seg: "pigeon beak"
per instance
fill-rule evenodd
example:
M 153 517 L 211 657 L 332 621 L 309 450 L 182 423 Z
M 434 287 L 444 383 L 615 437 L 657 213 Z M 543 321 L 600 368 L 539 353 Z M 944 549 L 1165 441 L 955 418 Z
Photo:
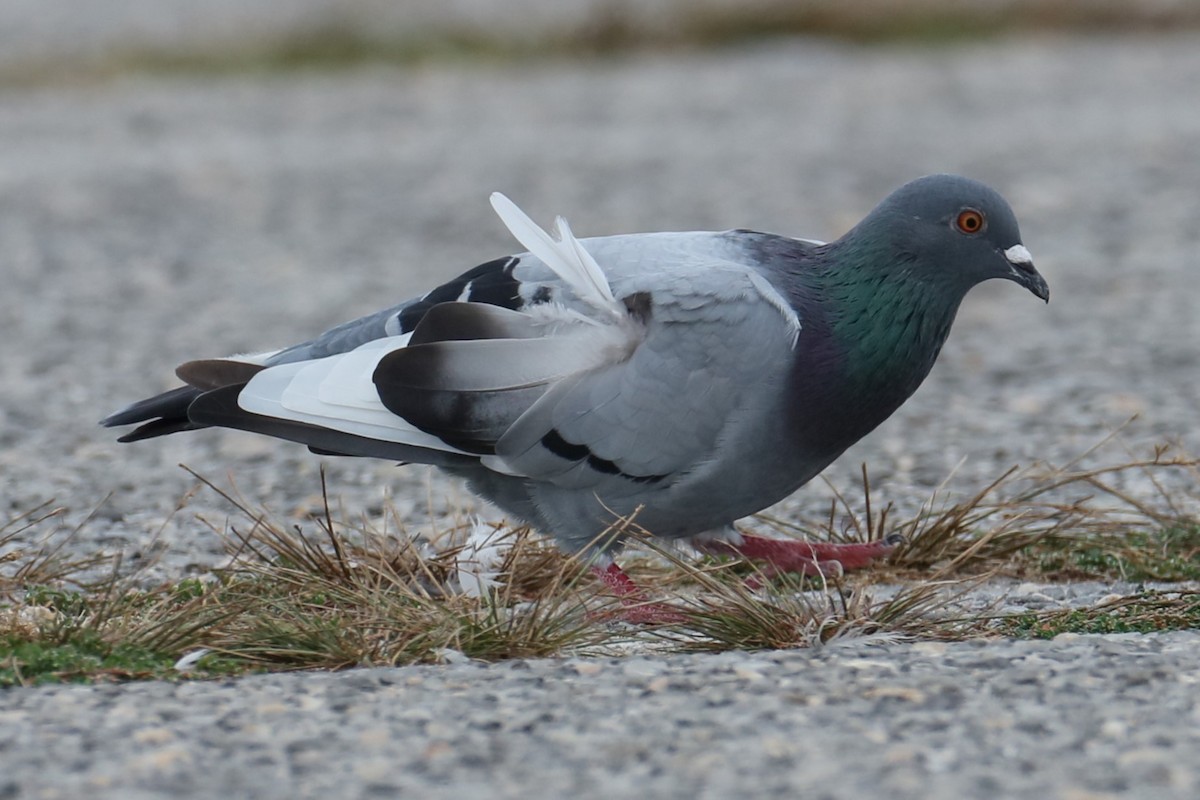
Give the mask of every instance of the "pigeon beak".
M 1023 245 L 1018 244 L 1005 249 L 1003 253 L 1010 266 L 1010 274 L 1005 276 L 1026 288 L 1039 298 L 1048 303 L 1049 299 L 1049 288 L 1047 282 L 1034 267 L 1031 254 Z

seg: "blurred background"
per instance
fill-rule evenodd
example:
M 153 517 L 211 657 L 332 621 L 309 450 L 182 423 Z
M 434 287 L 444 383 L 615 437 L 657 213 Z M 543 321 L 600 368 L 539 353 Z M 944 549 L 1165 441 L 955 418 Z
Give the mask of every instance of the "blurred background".
M 412 295 L 515 246 L 486 204 L 488 192 L 501 189 L 542 222 L 564 213 L 580 236 L 646 230 L 748 227 L 825 240 L 839 236 L 894 187 L 923 173 L 955 171 L 992 183 L 1011 201 L 1054 298 L 1048 309 L 1006 284 L 972 293 L 931 380 L 899 414 L 831 469 L 834 480 L 853 481 L 863 460 L 893 497 L 919 502 L 964 459 L 955 479 L 968 490 L 1015 463 L 1072 457 L 1138 414 L 1126 433 L 1133 446 L 1198 443 L 1200 188 L 1200 3 L 1195 0 L 797 0 L 263 0 L 0 0 L 0 519 L 50 501 L 70 508 L 72 521 L 94 512 L 82 547 L 142 547 L 159 534 L 173 570 L 212 560 L 215 539 L 198 535 L 193 511 L 221 518 L 230 511 L 176 465 L 182 462 L 218 481 L 230 476 L 250 498 L 291 515 L 313 507 L 320 461 L 295 445 L 214 431 L 123 447 L 94 421 L 128 402 L 175 385 L 171 369 L 182 360 L 285 345 Z M 326 460 L 332 490 L 348 507 L 371 513 L 390 501 L 417 524 L 452 513 L 465 498 L 420 470 L 352 460 Z M 825 508 L 816 486 L 798 494 L 793 507 Z
M 1019 31 L 1081 32 L 1177 29 L 1200 22 L 1200 7 L 1192 0 L 845 0 L 401 0 L 116 0 L 95 6 L 72 0 L 4 0 L 0 5 L 0 61 L 9 76 L 79 75 L 139 68 L 241 69 L 249 65 L 274 66 L 378 60 L 407 62 L 454 53 L 468 58 L 483 53 L 514 55 L 601 53 L 629 47 L 689 47 L 719 45 L 772 36 L 815 35 L 862 41 L 910 39 L 927 41 Z

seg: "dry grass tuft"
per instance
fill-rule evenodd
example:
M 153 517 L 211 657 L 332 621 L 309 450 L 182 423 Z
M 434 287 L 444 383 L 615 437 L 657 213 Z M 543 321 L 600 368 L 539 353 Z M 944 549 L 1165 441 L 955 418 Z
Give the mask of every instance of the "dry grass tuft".
M 1197 475 L 1197 462 L 1159 448 L 1149 458 L 1128 458 L 1114 465 L 1086 469 L 1079 458 L 1064 466 L 1011 470 L 977 492 L 954 501 L 941 488 L 909 519 L 873 498 L 865 467 L 861 501 L 839 493 L 828 519 L 807 528 L 775 520 L 778 529 L 844 540 L 871 540 L 898 533 L 907 538 L 888 564 L 848 576 L 769 576 L 737 561 L 686 558 L 654 541 L 629 518 L 607 533 L 631 539 L 635 547 L 621 560 L 652 601 L 667 602 L 685 612 L 678 622 L 637 629 L 608 623 L 621 601 L 604 597 L 585 565 L 526 529 L 463 521 L 433 535 L 410 536 L 393 509 L 381 520 L 351 520 L 331 510 L 322 475 L 323 506 L 302 525 L 290 525 L 196 474 L 241 514 L 243 525 L 212 530 L 228 544 L 229 563 L 209 576 L 149 587 L 138 572 L 123 573 L 119 557 L 72 557 L 69 545 L 86 521 L 68 529 L 62 510 L 46 504 L 0 525 L 0 685 L 50 680 L 114 680 L 226 674 L 262 669 L 283 670 L 612 652 L 614 647 L 709 651 L 816 646 L 851 637 L 956 638 L 1200 627 L 1200 602 L 1195 591 L 1141 592 L 1075 610 L 1002 615 L 991 608 L 961 611 L 971 590 L 995 576 L 1200 581 L 1200 525 L 1183 504 L 1188 493 L 1167 489 Z M 1126 489 L 1135 480 L 1155 491 Z
M 904 590 L 884 602 L 875 602 L 867 589 L 848 586 L 832 579 L 813 590 L 806 580 L 794 575 L 776 576 L 755 590 L 735 573 L 704 573 L 698 579 L 702 589 L 690 598 L 686 620 L 657 633 L 685 652 L 774 649 L 819 646 L 840 639 L 864 637 L 903 637 L 918 633 L 939 638 L 937 612 L 946 606 L 945 585 L 927 582 Z
M 201 479 L 253 522 L 247 532 L 228 531 L 232 563 L 218 573 L 221 601 L 238 607 L 238 614 L 205 639 L 205 646 L 217 652 L 277 668 L 338 668 L 361 665 L 388 665 L 462 658 L 486 660 L 553 655 L 585 649 L 606 639 L 602 632 L 588 620 L 584 604 L 592 598 L 592 583 L 579 580 L 583 569 L 523 528 L 507 529 L 477 525 L 444 533 L 450 544 L 439 548 L 418 539 L 380 534 L 363 523 L 357 532 L 336 523 L 327 503 L 313 533 L 281 527 L 237 497 Z
M 881 504 L 873 498 L 865 464 L 860 504 L 831 486 L 836 498 L 825 521 L 803 526 L 763 516 L 764 520 L 784 533 L 816 531 L 815 538 L 865 542 L 897 534 L 905 541 L 889 559 L 892 577 L 927 576 L 932 568 L 944 577 L 966 577 L 986 573 L 1049 578 L 1200 579 L 1200 562 L 1194 572 L 1186 568 L 1200 550 L 1200 531 L 1192 508 L 1184 508 L 1183 498 L 1167 489 L 1163 478 L 1172 473 L 1190 475 L 1192 484 L 1200 486 L 1200 460 L 1171 453 L 1166 446 L 1157 447 L 1148 458 L 1129 457 L 1115 464 L 1089 468 L 1078 466 L 1114 439 L 1115 434 L 1062 467 L 1042 462 L 1023 469 L 1014 466 L 982 489 L 962 499 L 950 499 L 944 482 L 911 518 L 894 519 L 892 503 Z M 1120 487 L 1136 477 L 1153 489 L 1153 496 L 1144 499 Z
M 81 529 L 89 523 L 98 509 L 71 529 L 64 529 L 65 509 L 54 505 L 53 501 L 48 501 L 0 525 L 0 601 L 11 601 L 25 586 L 48 584 L 80 586 L 83 582 L 80 576 L 114 564 L 114 557 L 98 554 L 81 557 L 69 554 L 68 547 Z

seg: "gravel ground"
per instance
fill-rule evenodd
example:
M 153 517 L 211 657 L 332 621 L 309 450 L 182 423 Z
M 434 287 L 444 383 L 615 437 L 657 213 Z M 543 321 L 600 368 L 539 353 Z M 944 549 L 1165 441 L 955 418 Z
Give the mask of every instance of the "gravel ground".
M 639 230 L 749 226 L 816 238 L 836 237 L 898 183 L 930 171 L 957 171 L 994 183 L 1012 202 L 1054 299 L 1048 308 L 1008 284 L 983 287 L 970 296 L 936 370 L 912 402 L 829 471 L 839 485 L 852 486 L 860 461 L 869 462 L 880 493 L 912 506 L 966 457 L 950 486 L 969 492 L 1014 463 L 1071 458 L 1137 413 L 1124 438 L 1137 452 L 1168 439 L 1200 452 L 1196 262 L 1200 247 L 1200 36 L 1016 39 L 945 49 L 859 48 L 802 40 L 711 53 L 501 66 L 449 66 L 216 80 L 129 78 L 112 84 L 0 91 L 0 333 L 10 345 L 0 361 L 0 514 L 17 514 L 49 499 L 68 508 L 68 528 L 95 511 L 71 545 L 81 553 L 119 549 L 134 561 L 156 555 L 160 575 L 207 569 L 223 556 L 196 513 L 220 523 L 232 511 L 175 465 L 184 463 L 286 516 L 314 508 L 319 461 L 297 446 L 215 431 L 124 448 L 94 424 L 106 412 L 172 384 L 171 367 L 186 359 L 285 344 L 410 294 L 513 247 L 485 200 L 501 188 L 541 221 L 563 212 L 580 235 Z M 519 785 L 544 787 L 544 796 L 726 795 L 735 783 L 762 795 L 875 796 L 1195 797 L 1197 637 L 1184 635 L 940 646 L 892 644 L 878 649 L 581 664 L 555 662 L 258 678 L 226 684 L 34 689 L 0 694 L 0 797 L 290 795 L 389 796 L 397 786 L 418 796 L 516 794 Z M 461 491 L 420 469 L 328 459 L 330 488 L 352 514 L 393 504 L 414 529 L 438 524 L 470 501 Z M 824 508 L 825 491 L 812 486 L 777 513 Z M 1134 480 L 1126 488 L 1145 499 L 1152 487 Z M 1194 477 L 1170 488 L 1195 492 Z
M 647 658 L 538 661 L 255 677 L 227 683 L 52 687 L 0 695 L 1 797 L 149 797 L 678 798 L 1047 798 L 1083 800 L 1117 797 L 1194 798 L 1200 787 L 1196 753 L 1200 745 L 1200 634 L 1177 633 L 1145 636 L 1062 636 L 1051 642 L 873 645 L 857 642 L 821 650 Z

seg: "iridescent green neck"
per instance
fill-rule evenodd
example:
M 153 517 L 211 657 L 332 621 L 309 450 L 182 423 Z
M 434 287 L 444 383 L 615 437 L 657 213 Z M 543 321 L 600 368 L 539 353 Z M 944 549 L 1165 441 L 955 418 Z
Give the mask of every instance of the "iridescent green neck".
M 870 263 L 871 258 L 881 256 L 886 249 L 858 247 L 856 252 L 842 252 L 836 260 L 840 268 L 823 273 L 825 295 L 828 299 L 830 330 L 842 353 L 843 373 L 852 385 L 865 392 L 882 392 L 898 403 L 909 396 L 927 375 L 943 344 L 962 298 L 961 291 L 950 285 L 922 281 L 913 274 L 914 266 L 899 259 L 889 264 Z M 853 263 L 857 259 L 865 259 L 870 268 Z

